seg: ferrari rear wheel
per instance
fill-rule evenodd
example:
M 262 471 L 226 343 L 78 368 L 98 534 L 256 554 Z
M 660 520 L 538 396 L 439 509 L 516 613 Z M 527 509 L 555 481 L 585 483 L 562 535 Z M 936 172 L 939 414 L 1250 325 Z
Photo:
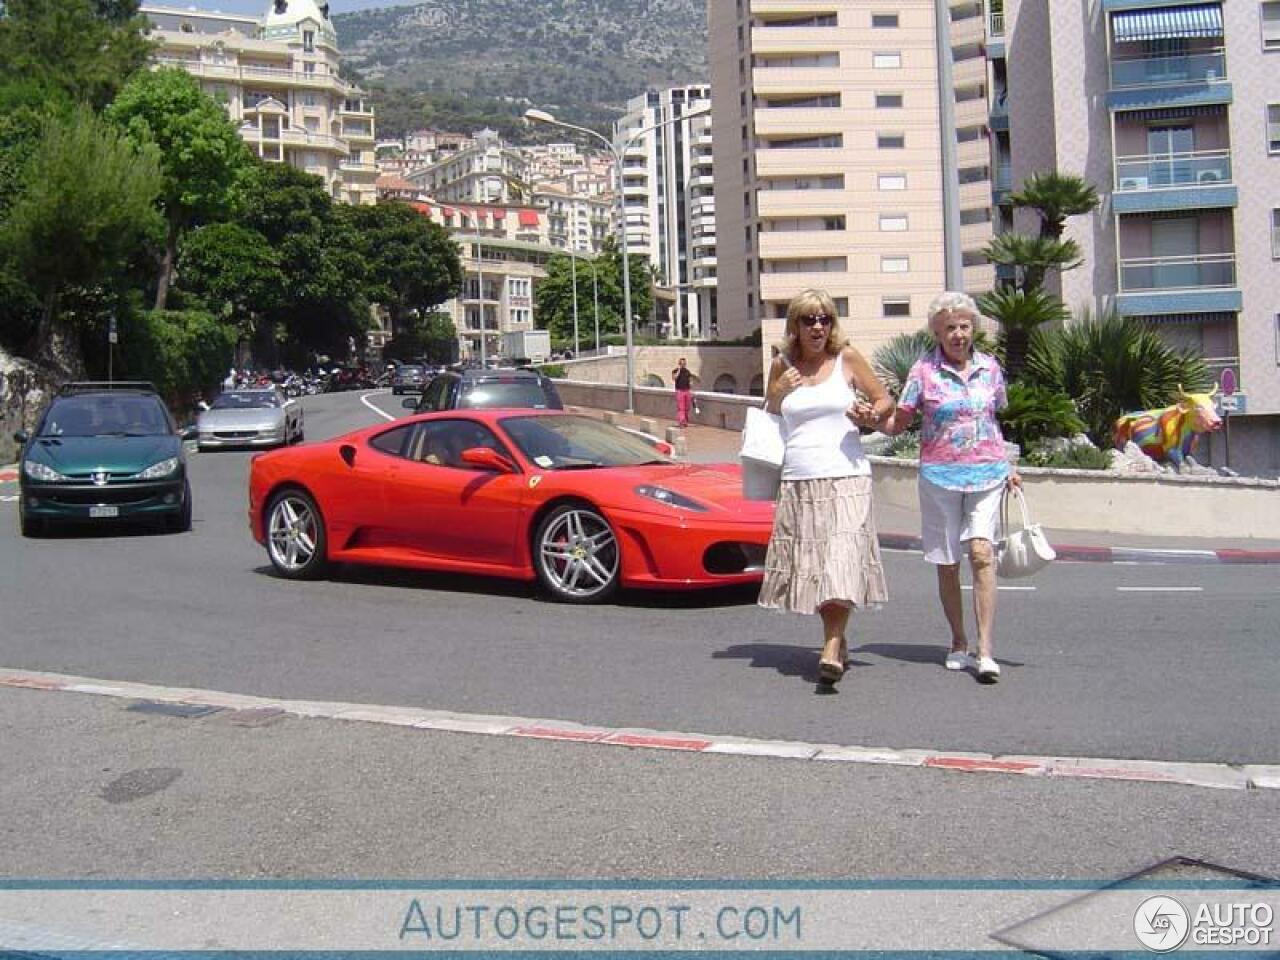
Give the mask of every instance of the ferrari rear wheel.
M 323 519 L 319 509 L 312 497 L 299 489 L 287 489 L 275 495 L 270 502 L 267 512 L 267 550 L 274 568 L 281 576 L 292 579 L 315 579 L 322 574 L 326 566 L 326 537 Z
M 551 510 L 538 526 L 534 540 L 534 560 L 536 572 L 542 585 L 558 600 L 575 603 L 602 602 L 616 592 L 620 581 L 620 555 L 617 537 L 606 519 L 592 507 L 579 503 L 565 503 Z

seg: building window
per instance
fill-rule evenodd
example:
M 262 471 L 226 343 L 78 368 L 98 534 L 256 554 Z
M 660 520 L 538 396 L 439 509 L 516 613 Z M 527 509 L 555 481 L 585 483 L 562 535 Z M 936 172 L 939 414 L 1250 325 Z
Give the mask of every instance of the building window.
M 830 149 L 843 147 L 843 134 L 829 134 L 828 135 L 792 138 L 769 139 L 764 142 L 768 149 Z
M 982 251 L 971 251 L 967 250 L 962 252 L 962 266 L 967 267 L 985 266 L 990 262 Z
M 1280 208 L 1273 208 L 1272 213 L 1271 233 L 1272 255 L 1273 259 L 1280 259 Z
M 887 318 L 896 317 L 908 317 L 911 313 L 910 299 L 907 297 L 887 297 L 882 299 L 882 315 Z
M 878 174 L 878 189 L 884 191 L 898 191 L 907 189 L 907 179 L 906 174 L 901 173 Z
M 961 225 L 972 225 L 991 222 L 991 211 L 989 207 L 978 207 L 980 208 L 962 209 L 960 212 L 960 221 Z
M 881 273 L 905 273 L 909 271 L 909 258 L 906 256 L 881 256 Z
M 877 135 L 877 145 L 878 149 L 905 149 L 905 135 L 901 133 L 881 133 Z
M 899 69 L 902 65 L 901 53 L 897 51 L 873 52 L 872 67 L 878 69 Z
M 960 184 L 970 184 L 983 182 L 990 179 L 990 172 L 988 166 L 982 166 L 961 168 L 958 172 L 958 179 Z
M 873 28 L 882 29 L 890 29 L 899 27 L 899 15 L 895 13 L 872 13 L 871 24 Z
M 304 30 L 303 33 L 303 48 L 305 52 L 313 52 L 315 48 L 314 42 L 315 36 L 314 31 Z
M 908 216 L 904 213 L 893 213 L 879 215 L 879 229 L 883 232 L 902 232 L 908 230 Z
M 1280 50 L 1280 0 L 1269 0 L 1260 4 L 1260 8 L 1262 31 L 1262 48 L 1269 51 Z
M 1267 110 L 1267 130 L 1268 152 L 1273 155 L 1280 154 L 1280 104 L 1269 104 Z
M 878 109 L 893 109 L 902 108 L 904 101 L 903 94 L 899 93 L 877 93 L 875 96 L 875 107 Z
M 973 142 L 981 139 L 986 136 L 986 125 L 979 124 L 957 128 L 957 143 Z
M 984 84 L 974 84 L 966 86 L 957 87 L 955 91 L 955 99 L 957 103 L 971 102 L 975 100 L 984 99 L 986 95 Z

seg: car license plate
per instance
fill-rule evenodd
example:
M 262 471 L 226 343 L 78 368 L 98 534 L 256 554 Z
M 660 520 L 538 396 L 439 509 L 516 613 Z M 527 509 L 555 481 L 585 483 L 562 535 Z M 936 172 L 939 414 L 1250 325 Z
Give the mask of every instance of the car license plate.
M 88 514 L 92 518 L 111 518 L 118 517 L 120 509 L 116 506 L 91 506 Z

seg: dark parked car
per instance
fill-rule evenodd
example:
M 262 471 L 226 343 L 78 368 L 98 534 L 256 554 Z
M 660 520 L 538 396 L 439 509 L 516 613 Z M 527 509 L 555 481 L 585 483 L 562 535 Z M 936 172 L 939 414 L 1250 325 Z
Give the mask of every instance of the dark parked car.
M 176 532 L 190 529 L 192 504 L 183 439 L 196 431 L 179 432 L 172 416 L 151 384 L 139 382 L 91 383 L 65 384 L 43 414 L 33 435 L 17 432 L 14 439 L 21 443 L 19 521 L 23 536 L 38 535 L 47 524 L 65 521 L 112 521 L 159 518 Z
M 400 364 L 392 374 L 391 383 L 393 394 L 398 395 L 405 393 L 420 393 L 426 385 L 428 378 L 427 369 L 421 365 L 413 364 Z
M 563 409 L 563 404 L 551 379 L 536 370 L 520 368 L 491 370 L 469 369 L 441 373 L 432 380 L 419 400 L 406 400 L 403 405 L 420 413 L 465 408 L 506 408 Z

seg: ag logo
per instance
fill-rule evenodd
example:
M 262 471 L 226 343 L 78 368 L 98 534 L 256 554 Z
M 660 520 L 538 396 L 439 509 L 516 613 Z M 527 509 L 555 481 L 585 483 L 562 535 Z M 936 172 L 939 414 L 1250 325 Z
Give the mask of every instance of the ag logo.
M 1182 945 L 1188 935 L 1190 924 L 1189 915 L 1180 902 L 1169 896 L 1159 895 L 1148 898 L 1137 908 L 1133 923 L 1135 934 L 1144 947 L 1154 952 L 1161 953 L 1172 951 Z
M 110 476 L 109 472 L 103 468 L 90 473 L 91 482 L 96 486 L 104 486 L 108 483 Z
M 528 487 L 531 489 L 536 488 L 539 484 L 543 476 L 535 474 L 531 476 L 528 481 Z

